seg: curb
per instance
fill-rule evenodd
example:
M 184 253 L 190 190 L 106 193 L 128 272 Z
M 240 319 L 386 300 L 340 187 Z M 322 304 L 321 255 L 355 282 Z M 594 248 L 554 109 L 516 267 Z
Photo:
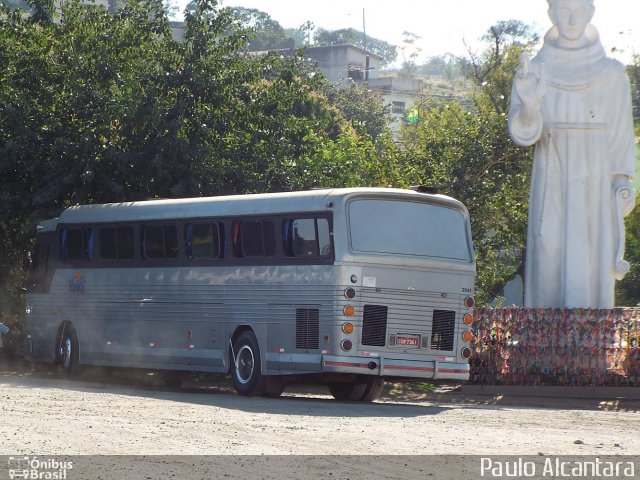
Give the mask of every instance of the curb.
M 559 386 L 509 386 L 495 385 L 491 386 L 479 385 L 463 385 L 460 392 L 467 395 L 488 396 L 497 396 L 549 398 L 563 398 L 601 400 L 629 400 L 640 401 L 640 387 L 581 387 Z

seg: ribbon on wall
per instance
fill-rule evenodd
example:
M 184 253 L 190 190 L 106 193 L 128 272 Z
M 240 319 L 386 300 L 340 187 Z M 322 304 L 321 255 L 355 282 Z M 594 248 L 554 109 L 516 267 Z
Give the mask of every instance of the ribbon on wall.
M 475 311 L 473 352 L 470 362 L 471 369 L 470 382 L 475 384 L 496 385 L 628 386 L 640 386 L 640 309 L 566 309 L 482 308 Z

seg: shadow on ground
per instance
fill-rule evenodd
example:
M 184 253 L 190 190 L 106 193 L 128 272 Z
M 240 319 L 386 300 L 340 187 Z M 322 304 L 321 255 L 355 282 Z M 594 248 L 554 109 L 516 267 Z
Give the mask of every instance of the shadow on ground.
M 70 377 L 53 366 L 40 366 L 35 370 L 18 360 L 0 357 L 0 383 L 9 384 L 19 388 L 58 388 L 86 392 L 102 391 L 113 394 L 165 399 L 178 402 L 218 406 L 252 412 L 266 412 L 276 414 L 336 415 L 363 416 L 398 417 L 434 415 L 451 408 L 536 408 L 617 411 L 640 411 L 640 395 L 637 388 L 627 390 L 634 395 L 620 395 L 626 389 L 608 390 L 613 393 L 608 396 L 606 387 L 596 390 L 595 394 L 580 393 L 580 387 L 575 387 L 574 394 L 567 394 L 566 390 L 542 389 L 534 387 L 505 388 L 456 385 L 437 387 L 424 382 L 400 384 L 387 383 L 379 400 L 372 404 L 334 401 L 325 385 L 289 384 L 280 400 L 238 397 L 228 378 L 221 375 L 194 375 L 180 388 L 166 388 L 160 373 L 130 369 L 111 369 L 87 366 L 78 376 Z

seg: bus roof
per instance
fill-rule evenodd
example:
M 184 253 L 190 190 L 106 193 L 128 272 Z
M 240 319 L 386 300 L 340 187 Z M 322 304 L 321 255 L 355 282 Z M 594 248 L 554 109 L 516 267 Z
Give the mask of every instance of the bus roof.
M 420 200 L 466 211 L 462 203 L 448 196 L 420 193 L 410 190 L 383 188 L 342 188 L 292 192 L 172 199 L 74 206 L 64 210 L 58 219 L 41 222 L 39 231 L 52 231 L 60 224 L 76 224 L 113 223 L 127 221 L 144 221 L 185 218 L 225 217 L 239 215 L 278 214 L 293 212 L 318 212 L 325 211 L 332 206 L 338 206 L 348 198 L 357 196 L 392 197 L 410 200 Z

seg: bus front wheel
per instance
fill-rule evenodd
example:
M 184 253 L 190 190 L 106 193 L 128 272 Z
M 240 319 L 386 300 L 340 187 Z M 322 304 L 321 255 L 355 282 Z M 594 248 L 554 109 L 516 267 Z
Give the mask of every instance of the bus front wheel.
M 258 395 L 262 395 L 264 391 L 264 378 L 261 373 L 261 366 L 260 353 L 257 339 L 255 335 L 252 331 L 246 331 L 241 333 L 233 344 L 232 359 L 232 375 L 234 387 L 239 395 L 247 396 Z
M 79 344 L 76 332 L 72 324 L 68 323 L 63 326 L 58 352 L 59 363 L 62 371 L 68 374 L 77 374 L 79 371 Z

